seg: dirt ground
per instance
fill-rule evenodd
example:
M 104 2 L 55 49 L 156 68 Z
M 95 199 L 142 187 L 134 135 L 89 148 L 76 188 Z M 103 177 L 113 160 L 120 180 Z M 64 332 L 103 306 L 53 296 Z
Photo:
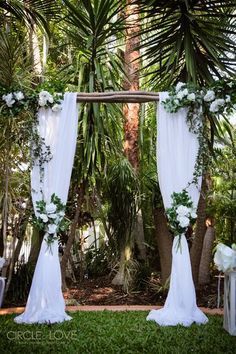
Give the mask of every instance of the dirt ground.
M 148 284 L 141 290 L 136 290 L 130 291 L 127 295 L 120 287 L 112 286 L 110 277 L 101 277 L 93 279 L 85 279 L 82 283 L 72 286 L 64 295 L 67 305 L 163 305 L 168 291 L 161 289 L 158 291 L 156 287 Z M 203 286 L 196 290 L 197 300 L 198 306 L 212 308 L 217 308 L 217 293 L 218 279 L 214 277 L 210 285 Z M 221 307 L 223 303 L 223 281 L 221 281 L 220 302 Z

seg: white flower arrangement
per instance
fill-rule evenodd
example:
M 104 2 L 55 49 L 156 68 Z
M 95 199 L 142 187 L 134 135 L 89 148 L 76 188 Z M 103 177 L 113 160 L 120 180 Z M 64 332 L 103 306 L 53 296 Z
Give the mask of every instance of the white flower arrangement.
M 221 271 L 226 272 L 232 270 L 236 268 L 236 244 L 232 244 L 231 249 L 230 247 L 223 244 L 224 243 L 219 243 L 216 248 L 216 251 L 214 257 L 214 262 L 218 270 Z
M 225 81 L 216 81 L 212 87 L 205 87 L 201 89 L 194 87 L 193 85 L 180 82 L 169 92 L 169 97 L 165 100 L 162 103 L 166 111 L 171 113 L 175 113 L 180 109 L 186 107 L 188 108 L 187 119 L 187 123 L 189 127 L 189 130 L 197 136 L 199 143 L 199 149 L 196 161 L 193 180 L 192 183 L 198 183 L 198 177 L 204 173 L 210 160 L 210 156 L 207 152 L 209 148 L 208 143 L 209 133 L 208 135 L 209 130 L 206 123 L 206 118 L 209 118 L 213 116 L 218 118 L 221 115 L 230 114 L 236 110 L 236 82 L 224 80 Z
M 193 207 L 193 203 L 186 190 L 181 191 L 183 192 L 177 193 L 173 192 L 172 196 L 172 202 L 171 207 L 166 209 L 166 214 L 168 218 L 168 223 L 171 230 L 175 237 L 176 236 L 181 237 L 181 235 L 185 234 L 189 227 L 192 227 L 196 220 L 197 216 L 195 208 Z
M 25 99 L 24 94 L 20 91 L 16 91 L 18 92 L 13 92 L 6 94 L 2 95 L 2 99 L 9 108 L 13 107 L 14 104 Z
M 50 246 L 57 238 L 57 233 L 62 232 L 67 230 L 69 223 L 64 219 L 65 213 L 65 206 L 57 196 L 53 194 L 49 203 L 47 203 L 43 200 L 36 202 L 38 217 L 34 219 L 34 223 L 37 227 L 45 232 L 45 240 Z
M 201 90 L 197 89 L 192 86 L 182 82 L 179 82 L 174 89 L 169 92 L 169 97 L 163 103 L 165 108 L 168 112 L 173 113 L 177 112 L 180 108 L 185 107 L 195 106 L 195 111 L 201 107 L 205 107 L 209 112 L 218 114 L 223 113 L 228 110 L 233 108 L 231 97 L 229 94 L 226 94 L 226 90 L 221 89 L 217 87 L 214 89 L 209 89 L 205 88 Z M 230 81 L 226 86 L 230 87 L 231 90 L 233 86 L 234 88 L 234 83 Z
M 57 112 L 61 110 L 62 108 L 60 96 L 59 94 L 52 95 L 47 91 L 43 90 L 39 93 L 38 102 L 39 106 L 42 107 L 51 107 L 51 108 L 53 112 Z
M 60 111 L 62 108 L 62 104 L 61 95 L 56 93 L 54 94 L 49 93 L 48 91 L 43 90 L 38 93 L 39 94 L 27 96 L 21 91 L 16 91 L 8 93 L 2 95 L 2 100 L 5 105 L 9 108 L 22 107 L 23 109 L 26 102 L 34 104 L 35 100 L 38 107 L 52 108 L 53 111 L 56 112 Z M 17 113 L 19 113 L 18 110 Z

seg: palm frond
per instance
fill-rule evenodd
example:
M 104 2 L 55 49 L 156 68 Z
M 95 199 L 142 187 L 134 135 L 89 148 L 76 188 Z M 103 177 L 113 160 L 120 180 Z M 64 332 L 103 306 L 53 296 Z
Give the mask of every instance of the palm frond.
M 162 1 L 156 0 L 145 1 L 143 0 L 134 1 L 139 5 L 139 10 L 143 15 L 145 24 L 141 33 L 143 38 L 141 47 L 147 73 L 151 72 L 151 81 L 153 85 L 169 86 L 179 80 L 192 82 L 202 84 L 211 82 L 217 78 L 221 78 L 225 75 L 229 76 L 234 74 L 236 61 L 235 54 L 236 45 L 235 44 L 236 26 L 235 1 L 229 0 L 230 1 L 207 0 L 203 1 L 185 0 L 187 1 L 177 0 Z

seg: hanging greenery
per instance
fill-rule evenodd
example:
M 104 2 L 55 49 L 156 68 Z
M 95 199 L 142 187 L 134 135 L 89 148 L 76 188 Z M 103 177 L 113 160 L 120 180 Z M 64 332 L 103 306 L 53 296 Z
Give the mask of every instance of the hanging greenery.
M 231 80 L 222 80 L 214 83 L 214 85 L 200 88 L 193 85 L 180 82 L 173 88 L 169 92 L 169 97 L 165 100 L 163 102 L 164 107 L 167 112 L 174 113 L 178 112 L 182 108 L 188 108 L 187 119 L 187 123 L 190 131 L 198 136 L 199 148 L 194 171 L 194 176 L 191 182 L 192 183 L 198 184 L 198 178 L 205 173 L 209 165 L 210 159 L 209 147 L 211 147 L 209 143 L 209 134 L 211 134 L 210 141 L 213 146 L 213 133 L 217 135 L 220 139 L 220 131 L 221 133 L 219 122 L 222 118 L 228 122 L 227 117 L 235 111 L 236 107 L 236 82 Z

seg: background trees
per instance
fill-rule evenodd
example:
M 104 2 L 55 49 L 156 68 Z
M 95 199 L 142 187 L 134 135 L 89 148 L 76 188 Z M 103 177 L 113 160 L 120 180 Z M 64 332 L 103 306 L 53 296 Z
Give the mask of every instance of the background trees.
M 205 85 L 223 77 L 235 75 L 235 24 L 234 1 L 153 1 L 131 0 L 127 1 L 101 0 L 74 1 L 64 0 L 63 4 L 58 1 L 0 1 L 1 28 L 0 45 L 0 80 L 1 92 L 9 92 L 14 88 L 32 91 L 39 84 L 48 90 L 59 91 L 68 90 L 88 92 L 118 90 L 167 90 L 179 80 L 191 82 L 197 85 Z M 89 104 L 80 105 L 77 147 L 66 216 L 71 220 L 71 229 L 61 238 L 64 251 L 61 262 L 64 287 L 66 286 L 66 270 L 69 264 L 77 275 L 77 282 L 90 267 L 81 255 L 84 241 L 81 230 L 98 221 L 102 231 L 99 237 L 107 239 L 92 258 L 107 256 L 107 274 L 115 267 L 118 271 L 116 279 L 127 291 L 138 273 L 148 278 L 153 270 L 161 271 L 163 283 L 168 279 L 171 261 L 171 237 L 168 231 L 158 184 L 155 159 L 156 129 L 155 108 L 153 104 L 137 105 Z M 26 232 L 30 227 L 28 221 L 32 212 L 30 200 L 29 169 L 20 168 L 29 158 L 28 135 L 19 127 L 29 124 L 29 115 L 21 116 L 18 120 L 13 117 L 6 119 L 0 110 L 1 178 L 1 227 L 0 250 L 3 254 L 5 239 L 12 243 L 12 253 L 7 272 L 18 272 L 14 265 L 24 236 L 33 240 L 30 260 L 34 259 L 40 244 L 40 236 L 34 231 Z M 218 121 L 210 121 L 209 126 L 209 142 L 213 141 L 212 136 L 221 134 L 228 147 L 222 148 L 211 172 L 213 184 L 210 188 L 210 198 L 206 200 L 205 191 L 199 207 L 198 225 L 191 252 L 195 280 L 197 284 L 206 226 L 206 216 L 215 217 L 216 237 L 226 233 L 228 240 L 233 241 L 235 225 L 231 212 L 235 206 L 234 184 L 220 182 L 225 178 L 234 180 L 233 170 L 232 139 L 226 139 Z M 219 161 L 232 161 L 221 165 L 227 170 L 223 172 Z M 210 209 L 206 211 L 206 203 L 210 199 Z M 74 262 L 72 255 L 77 256 L 78 263 Z

